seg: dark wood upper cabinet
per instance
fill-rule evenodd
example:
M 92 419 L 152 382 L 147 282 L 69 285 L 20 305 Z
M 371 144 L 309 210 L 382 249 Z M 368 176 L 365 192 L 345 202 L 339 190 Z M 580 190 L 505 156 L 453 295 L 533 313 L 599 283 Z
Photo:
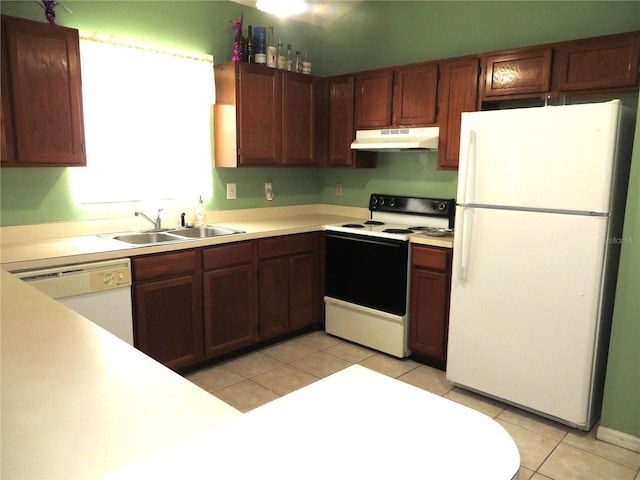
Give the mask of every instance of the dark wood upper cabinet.
M 282 72 L 282 166 L 316 166 L 315 147 L 316 117 L 315 98 L 320 87 L 320 79 L 306 75 L 302 75 L 289 72 Z
M 2 15 L 2 166 L 86 166 L 84 146 L 84 129 L 82 108 L 81 75 L 79 51 L 79 36 L 77 30 Z
M 462 112 L 475 111 L 478 95 L 479 57 L 468 57 L 440 63 L 440 77 L 438 91 L 438 98 L 439 112 L 438 116 L 439 132 L 438 159 L 438 169 L 445 170 L 454 170 L 458 168 L 459 160 L 461 116 Z
M 393 73 L 392 69 L 369 71 L 355 74 L 355 117 L 354 124 L 356 130 L 363 129 L 380 128 L 389 127 L 392 123 Z
M 355 75 L 342 75 L 328 78 L 325 85 L 328 109 L 327 127 L 328 131 L 325 166 L 332 167 L 361 168 L 373 167 L 375 163 L 372 152 L 357 152 L 351 149 L 351 144 L 355 138 L 354 117 L 355 93 Z
M 436 121 L 436 105 L 438 74 L 438 64 L 434 62 L 403 66 L 391 69 L 386 69 L 355 73 L 355 130 L 363 129 L 433 125 Z
M 438 76 L 438 64 L 432 62 L 397 68 L 394 72 L 393 114 L 392 123 L 396 126 L 407 126 L 435 124 L 437 109 L 436 105 Z
M 640 51 L 640 32 L 567 42 L 554 48 L 554 53 L 552 87 L 552 91 L 569 92 L 596 89 L 612 89 L 628 87 L 634 87 L 638 85 Z
M 214 111 L 215 151 L 215 162 L 217 167 L 260 166 L 278 166 L 281 162 L 281 79 L 276 70 L 253 64 L 238 62 L 230 62 L 215 66 L 216 100 Z
M 483 97 L 488 100 L 495 97 L 521 95 L 542 94 L 550 90 L 552 50 L 549 46 L 544 48 L 527 48 L 486 54 L 483 58 L 484 83 L 483 88 Z

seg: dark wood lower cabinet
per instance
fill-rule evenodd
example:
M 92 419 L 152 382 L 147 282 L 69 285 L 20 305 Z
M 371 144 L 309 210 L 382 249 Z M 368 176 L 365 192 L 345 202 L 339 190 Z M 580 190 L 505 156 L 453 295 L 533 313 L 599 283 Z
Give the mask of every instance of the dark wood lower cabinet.
M 322 235 L 316 232 L 186 250 L 163 254 L 147 255 L 133 258 L 134 333 L 136 347 L 170 368 L 181 369 L 273 339 L 320 323 L 322 315 Z
M 436 247 L 421 246 L 413 245 L 410 304 L 410 317 L 409 348 L 413 353 L 431 360 L 437 367 L 444 368 L 446 362 L 451 273 L 451 262 L 452 254 L 451 249 Z
M 321 272 L 317 269 L 317 244 L 319 234 L 309 233 L 260 240 L 258 244 L 258 315 L 259 319 L 258 326 L 259 338 L 264 339 L 309 326 L 319 321 L 319 317 L 317 297 L 320 293 Z
M 133 259 L 134 297 L 134 330 L 136 347 L 153 358 L 171 368 L 181 368 L 198 362 L 203 358 L 201 299 L 201 277 L 199 269 L 199 251 L 192 251 L 146 256 Z
M 241 242 L 241 243 L 203 249 L 203 301 L 204 347 L 206 357 L 214 357 L 250 345 L 256 341 L 256 271 L 254 242 Z

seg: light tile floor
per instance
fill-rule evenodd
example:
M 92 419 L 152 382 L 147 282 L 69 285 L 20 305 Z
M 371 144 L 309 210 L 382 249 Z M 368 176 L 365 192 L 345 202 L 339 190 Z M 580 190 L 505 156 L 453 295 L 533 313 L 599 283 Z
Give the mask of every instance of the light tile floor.
M 521 459 L 520 480 L 640 480 L 640 454 L 595 439 L 595 428 L 588 432 L 579 431 L 485 397 L 452 386 L 446 379 L 444 372 L 408 359 L 401 360 L 331 336 L 321 332 L 312 332 L 187 375 L 187 379 L 243 412 L 248 411 L 356 363 L 475 409 L 496 419 L 511 435 L 519 448 Z

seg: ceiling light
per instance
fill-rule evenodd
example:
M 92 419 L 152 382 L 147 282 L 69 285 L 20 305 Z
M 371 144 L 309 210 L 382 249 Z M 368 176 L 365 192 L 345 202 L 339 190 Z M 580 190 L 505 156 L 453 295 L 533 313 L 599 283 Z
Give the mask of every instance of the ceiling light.
M 302 13 L 307 9 L 307 5 L 304 0 L 257 0 L 256 6 L 259 10 L 279 16 L 286 17 L 296 15 Z

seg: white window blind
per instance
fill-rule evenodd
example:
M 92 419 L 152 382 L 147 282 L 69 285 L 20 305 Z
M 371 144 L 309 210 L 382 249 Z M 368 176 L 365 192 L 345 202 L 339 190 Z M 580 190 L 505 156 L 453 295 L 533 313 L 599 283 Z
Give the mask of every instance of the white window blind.
M 212 106 L 214 99 L 213 58 L 205 55 L 190 55 L 168 51 L 163 51 L 135 44 L 83 34 L 81 38 L 81 59 L 87 167 L 72 170 L 74 189 L 82 203 L 98 203 L 169 199 L 194 199 L 201 194 L 206 198 L 212 195 Z

